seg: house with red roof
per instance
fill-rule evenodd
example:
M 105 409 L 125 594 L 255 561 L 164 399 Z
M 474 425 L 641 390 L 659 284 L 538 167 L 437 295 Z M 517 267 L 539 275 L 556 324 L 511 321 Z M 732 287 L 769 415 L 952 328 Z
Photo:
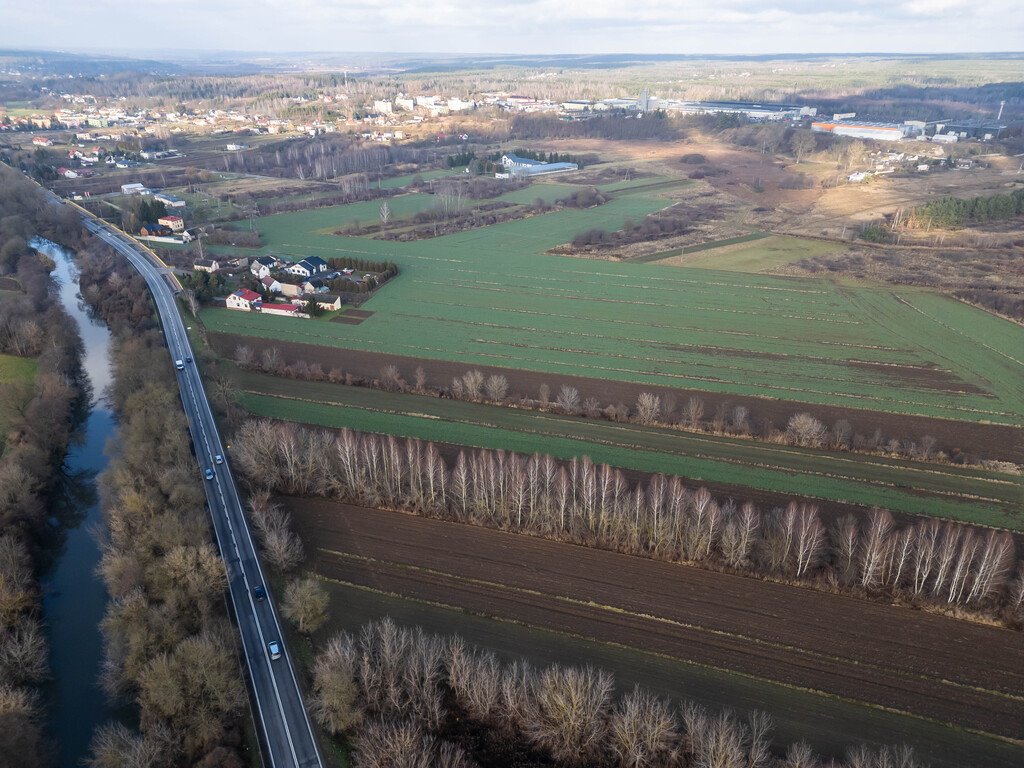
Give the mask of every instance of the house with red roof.
M 295 317 L 308 317 L 308 314 L 301 312 L 302 306 L 290 303 L 262 303 L 259 307 L 259 311 L 265 314 L 277 315 Z
M 258 305 L 261 299 L 260 294 L 248 289 L 241 289 L 229 295 L 226 299 L 226 308 L 243 311 L 253 311 L 253 309 L 259 309 Z

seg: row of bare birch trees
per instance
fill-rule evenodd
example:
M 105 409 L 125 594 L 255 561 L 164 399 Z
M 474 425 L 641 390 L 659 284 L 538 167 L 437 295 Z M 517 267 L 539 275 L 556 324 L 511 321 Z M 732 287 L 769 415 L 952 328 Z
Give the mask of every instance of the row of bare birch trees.
M 444 637 L 398 626 L 388 618 L 364 625 L 357 637 L 344 632 L 330 641 L 316 657 L 313 668 L 313 714 L 329 733 L 353 735 L 356 745 L 354 764 L 358 768 L 412 767 L 471 768 L 477 764 L 583 766 L 637 768 L 704 766 L 711 768 L 818 768 L 826 765 L 804 741 L 791 745 L 781 759 L 772 755 L 771 717 L 756 711 L 744 718 L 728 710 L 712 712 L 690 701 L 677 706 L 638 687 L 620 695 L 612 675 L 600 669 L 551 665 L 540 670 L 521 660 L 507 663 L 455 636 Z M 832 768 L 916 768 L 919 764 L 909 748 L 873 750 L 861 746 L 848 752 L 846 762 L 831 762 Z
M 235 437 L 234 460 L 253 486 L 288 494 L 331 496 L 361 505 L 409 510 L 421 514 L 666 560 L 688 562 L 870 594 L 903 598 L 1019 620 L 1024 599 L 1024 571 L 1011 581 L 1018 559 L 1009 533 L 927 518 L 899 527 L 888 512 L 875 509 L 863 516 L 847 515 L 827 525 L 816 506 L 798 501 L 764 512 L 753 504 L 716 500 L 706 488 L 687 486 L 681 478 L 658 475 L 632 485 L 621 470 L 582 458 L 564 462 L 537 454 L 526 456 L 499 450 L 461 451 L 450 467 L 434 444 L 346 430 L 335 432 L 264 420 L 248 421 Z

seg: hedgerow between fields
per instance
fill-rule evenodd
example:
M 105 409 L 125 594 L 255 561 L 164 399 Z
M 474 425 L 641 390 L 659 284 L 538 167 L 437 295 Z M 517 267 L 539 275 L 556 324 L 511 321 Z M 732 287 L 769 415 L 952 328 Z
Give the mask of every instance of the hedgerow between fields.
M 418 514 L 525 533 L 674 562 L 684 562 L 868 596 L 1019 625 L 1024 618 L 1024 575 L 1011 534 L 931 519 L 898 526 L 886 511 L 873 510 L 863 520 L 847 515 L 827 529 L 814 506 L 796 502 L 764 512 L 751 503 L 718 502 L 705 488 L 687 488 L 679 477 L 658 476 L 632 486 L 620 470 L 583 459 L 561 464 L 551 456 L 530 456 L 491 450 L 461 453 L 450 468 L 433 444 L 344 430 L 337 433 L 262 420 L 245 423 L 235 435 L 234 461 L 252 487 L 286 494 L 328 496 L 362 505 L 405 510 Z

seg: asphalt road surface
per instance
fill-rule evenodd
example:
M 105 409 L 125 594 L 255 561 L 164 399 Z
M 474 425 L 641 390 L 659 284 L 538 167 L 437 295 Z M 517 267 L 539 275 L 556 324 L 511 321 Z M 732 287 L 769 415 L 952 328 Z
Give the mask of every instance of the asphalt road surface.
M 195 362 L 187 362 L 177 374 L 181 394 L 201 472 L 213 471 L 213 478 L 204 481 L 217 541 L 227 571 L 231 601 L 234 607 L 255 703 L 255 718 L 262 730 L 265 764 L 274 768 L 322 768 L 323 763 L 302 698 L 291 658 L 284 643 L 279 620 L 255 547 L 221 440 Z M 174 360 L 187 361 L 194 357 L 171 287 L 160 268 L 131 240 L 93 219 L 83 217 L 85 227 L 126 257 L 145 279 L 153 295 L 162 323 L 168 347 Z M 252 592 L 259 585 L 266 590 L 266 599 L 258 599 Z M 278 643 L 280 656 L 273 659 L 269 644 Z

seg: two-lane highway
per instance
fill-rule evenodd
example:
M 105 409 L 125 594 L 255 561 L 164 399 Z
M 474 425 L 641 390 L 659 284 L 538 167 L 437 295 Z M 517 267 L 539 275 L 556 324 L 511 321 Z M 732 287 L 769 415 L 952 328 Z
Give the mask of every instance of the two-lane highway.
M 274 768 L 322 768 L 322 761 L 308 715 L 305 709 L 291 658 L 284 643 L 279 619 L 258 558 L 257 553 L 222 443 L 195 363 L 187 362 L 177 372 L 181 396 L 199 463 L 203 469 L 212 471 L 214 477 L 204 481 L 216 538 L 228 575 L 230 597 L 233 604 L 256 705 L 256 718 L 263 731 L 266 764 Z M 167 344 L 173 359 L 184 361 L 194 358 L 189 340 L 171 288 L 157 265 L 132 241 L 97 220 L 84 216 L 83 221 L 87 229 L 126 257 L 145 279 L 154 298 L 162 323 Z M 253 592 L 258 585 L 264 587 L 267 597 L 260 599 Z M 275 641 L 280 649 L 280 657 L 275 658 L 269 647 Z

